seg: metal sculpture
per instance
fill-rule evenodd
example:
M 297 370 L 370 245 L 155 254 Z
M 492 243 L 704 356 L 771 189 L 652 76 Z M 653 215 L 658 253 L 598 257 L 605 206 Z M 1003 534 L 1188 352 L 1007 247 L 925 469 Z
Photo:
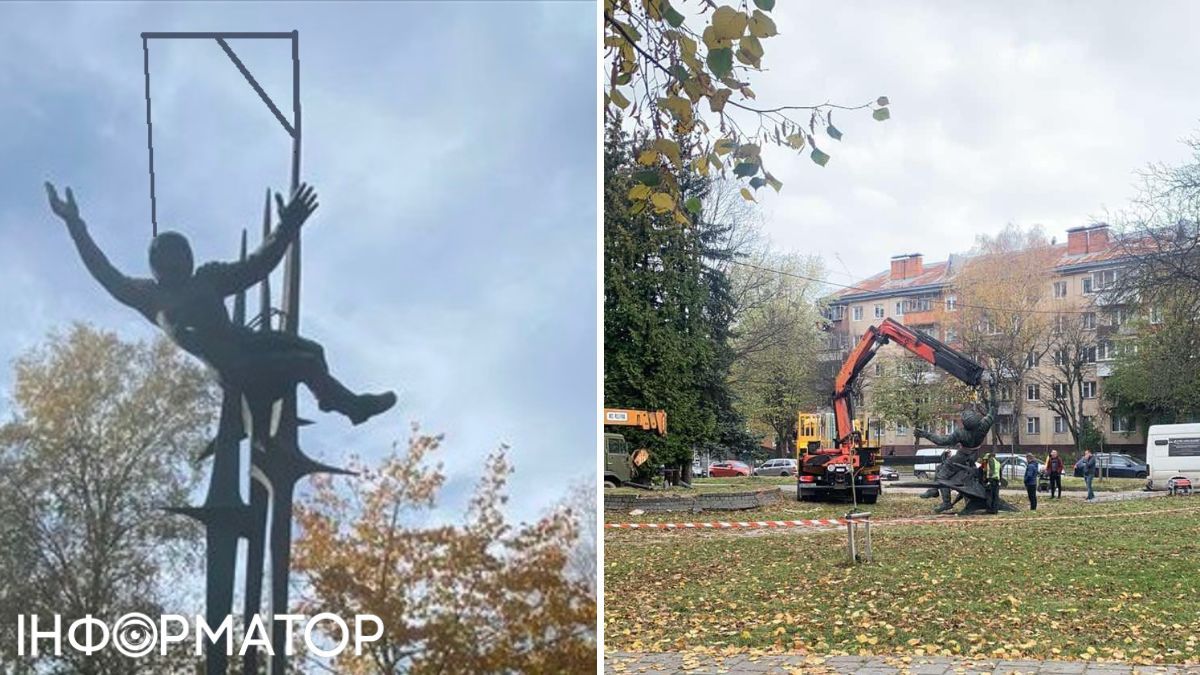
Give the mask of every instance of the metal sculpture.
M 246 539 L 242 617 L 246 626 L 261 612 L 268 618 L 272 651 L 265 671 L 277 675 L 287 672 L 287 623 L 272 618 L 288 612 L 293 497 L 296 482 L 311 473 L 348 473 L 315 460 L 300 450 L 298 427 L 310 423 L 296 416 L 296 386 L 302 383 L 315 395 L 321 410 L 341 412 L 356 425 L 394 406 L 395 393 L 354 394 L 330 374 L 321 345 L 299 336 L 300 228 L 317 207 L 315 192 L 299 182 L 301 127 L 299 88 L 298 32 L 283 33 L 143 33 L 152 233 L 149 256 L 153 279 L 134 279 L 121 274 L 89 236 L 70 188 L 61 199 L 53 185 L 45 184 L 52 211 L 63 219 L 88 270 L 111 295 L 161 328 L 179 347 L 203 360 L 217 375 L 223 395 L 218 432 L 203 454 L 213 458 L 211 478 L 203 506 L 169 509 L 200 521 L 206 532 L 206 622 L 215 628 L 232 615 L 239 540 Z M 208 263 L 194 270 L 190 246 L 183 234 L 157 231 L 149 68 L 150 39 L 214 39 L 292 138 L 290 198 L 275 194 L 279 224 L 271 229 L 271 194 L 268 189 L 263 215 L 263 241 L 255 252 L 248 254 L 246 232 L 242 231 L 240 259 L 232 263 Z M 293 108 L 291 120 L 286 119 L 227 43 L 228 39 L 290 39 L 292 46 Z M 226 675 L 229 665 L 225 646 L 209 642 L 204 661 L 208 675 Z M 286 257 L 281 308 L 272 307 L 268 275 Z M 256 283 L 260 290 L 260 313 L 247 322 L 245 294 Z M 242 658 L 242 673 L 259 674 L 261 653 L 250 648 Z M 270 573 L 267 607 L 263 607 L 264 571 L 269 561 Z M 242 466 L 241 442 L 249 439 L 249 466 Z M 232 318 L 226 310 L 225 298 L 234 297 Z M 242 484 L 246 476 L 249 488 L 243 497 Z
M 939 465 L 934 477 L 934 486 L 921 495 L 925 498 L 935 498 L 941 495 L 942 503 L 934 510 L 939 513 L 949 510 L 959 501 L 966 499 L 967 503 L 959 513 L 964 516 L 987 511 L 987 488 L 981 479 L 977 464 L 978 451 L 995 421 L 995 385 L 991 384 L 986 413 L 971 409 L 962 412 L 962 424 L 947 434 L 937 434 L 917 429 L 914 434 L 919 438 L 926 438 L 939 447 L 958 447 L 957 452 L 948 451 Z M 1013 506 L 1001 499 L 998 502 L 998 509 L 1006 511 L 1016 511 Z M 958 492 L 958 497 L 953 501 L 949 500 L 951 490 Z

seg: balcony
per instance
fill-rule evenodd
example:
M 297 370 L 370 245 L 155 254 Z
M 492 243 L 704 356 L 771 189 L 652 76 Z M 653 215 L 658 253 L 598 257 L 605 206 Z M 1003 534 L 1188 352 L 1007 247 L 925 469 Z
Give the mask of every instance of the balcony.
M 1101 361 L 1096 363 L 1096 375 L 1099 377 L 1107 377 L 1113 374 L 1115 367 L 1115 363 L 1112 361 Z

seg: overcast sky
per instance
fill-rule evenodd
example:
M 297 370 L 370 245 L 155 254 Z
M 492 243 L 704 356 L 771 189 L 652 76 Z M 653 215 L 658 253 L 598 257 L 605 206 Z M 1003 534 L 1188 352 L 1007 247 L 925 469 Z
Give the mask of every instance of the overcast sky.
M 321 206 L 305 229 L 301 333 L 325 344 L 334 372 L 354 389 L 397 389 L 401 401 L 392 412 L 361 427 L 316 411 L 310 396 L 302 394 L 301 413 L 319 422 L 301 434 L 307 452 L 334 462 L 345 454 L 377 455 L 407 436 L 410 421 L 447 436 L 442 454 L 450 479 L 445 514 L 456 516 L 491 450 L 506 441 L 515 464 L 510 512 L 531 519 L 576 479 L 595 479 L 596 370 L 595 275 L 596 117 L 594 5 L 581 3 L 100 4 L 5 4 L 0 9 L 0 358 L 3 365 L 54 330 L 83 319 L 131 338 L 150 337 L 154 329 L 106 296 L 81 265 L 65 230 L 46 207 L 43 179 L 72 186 L 93 235 L 118 266 L 130 274 L 148 275 L 145 253 L 150 231 L 141 31 L 300 31 L 304 142 L 302 177 L 317 188 Z M 160 228 L 181 230 L 192 238 L 198 261 L 235 257 L 242 227 L 258 232 L 265 188 L 287 188 L 290 144 L 282 129 L 214 41 L 155 42 L 150 53 Z M 232 41 L 232 45 L 285 113 L 291 108 L 289 43 Z M 0 367 L 0 386 L 7 393 L 12 375 Z
M 790 151 L 771 147 L 764 155 L 769 168 L 784 184 L 782 193 L 759 189 L 771 237 L 782 247 L 824 256 L 833 281 L 845 283 L 886 269 L 891 255 L 921 251 L 931 261 L 968 249 L 977 233 L 994 233 L 1008 223 L 1042 225 L 1062 242 L 1066 228 L 1087 224 L 1107 208 L 1120 208 L 1130 198 L 1134 171 L 1151 161 L 1178 162 L 1189 154 L 1178 141 L 1200 126 L 1194 83 L 1200 82 L 1200 52 L 1193 35 L 1200 22 L 1200 4 L 1186 2 L 879 2 L 823 3 L 779 2 L 774 12 L 780 35 L 764 41 L 766 72 L 751 75 L 759 104 L 861 103 L 885 94 L 892 100 L 890 121 L 875 122 L 868 112 L 835 114 L 835 123 L 845 134 L 841 143 L 819 136 L 817 142 L 833 156 L 825 169 Z

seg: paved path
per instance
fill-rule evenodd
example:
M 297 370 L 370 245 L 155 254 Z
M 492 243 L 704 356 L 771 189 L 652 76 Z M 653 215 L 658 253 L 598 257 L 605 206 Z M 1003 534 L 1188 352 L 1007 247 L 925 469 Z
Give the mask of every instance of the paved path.
M 800 655 L 759 656 L 749 655 L 713 656 L 691 653 L 634 653 L 610 652 L 605 655 L 605 673 L 616 675 L 655 674 L 661 673 L 681 675 L 727 673 L 831 675 L 964 675 L 969 674 L 1008 675 L 1019 673 L 1025 675 L 1126 675 L 1163 673 L 1200 675 L 1200 666 L 1141 666 L 1129 664 L 1076 661 L 1056 661 L 976 659 L 936 657 L 864 657 L 850 656 L 816 657 Z

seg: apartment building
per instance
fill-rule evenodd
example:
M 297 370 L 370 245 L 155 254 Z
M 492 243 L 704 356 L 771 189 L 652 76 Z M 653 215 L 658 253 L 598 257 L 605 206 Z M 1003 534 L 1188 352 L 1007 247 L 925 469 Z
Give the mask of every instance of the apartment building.
M 1121 253 L 1106 223 L 1069 229 L 1065 243 L 1054 243 L 1053 270 L 1045 291 L 1048 307 L 1061 306 L 1070 313 L 1057 320 L 1077 320 L 1094 338 L 1094 347 L 1087 347 L 1082 410 L 1104 434 L 1106 449 L 1140 456 L 1144 451 L 1144 429 L 1138 429 L 1132 420 L 1108 414 L 1102 398 L 1105 378 L 1111 374 L 1118 338 L 1129 333 L 1128 310 L 1112 304 L 1104 292 L 1120 273 Z M 961 346 L 954 328 L 947 319 L 959 303 L 953 288 L 954 275 L 962 269 L 968 258 L 952 255 L 948 260 L 926 263 L 919 252 L 894 256 L 888 269 L 835 294 L 827 308 L 827 342 L 820 356 L 826 371 L 835 371 L 868 327 L 890 317 L 954 346 Z M 1074 450 L 1067 422 L 1044 403 L 1055 394 L 1043 385 L 1028 383 L 1020 392 L 1010 387 L 1000 387 L 997 425 L 1005 442 L 1011 442 L 1011 430 L 1016 426 L 1021 449 L 1041 454 L 1051 449 Z M 885 423 L 879 431 L 885 454 L 906 455 L 914 453 L 916 447 L 912 429 Z M 1051 349 L 1034 367 L 1037 374 L 1052 379 L 1055 350 Z M 870 380 L 883 365 L 866 369 L 864 398 L 858 412 L 870 414 Z M 932 431 L 944 433 L 957 421 L 947 418 Z M 1014 399 L 1022 396 L 1019 420 L 1015 415 Z M 895 353 L 906 353 L 898 348 L 887 348 Z

